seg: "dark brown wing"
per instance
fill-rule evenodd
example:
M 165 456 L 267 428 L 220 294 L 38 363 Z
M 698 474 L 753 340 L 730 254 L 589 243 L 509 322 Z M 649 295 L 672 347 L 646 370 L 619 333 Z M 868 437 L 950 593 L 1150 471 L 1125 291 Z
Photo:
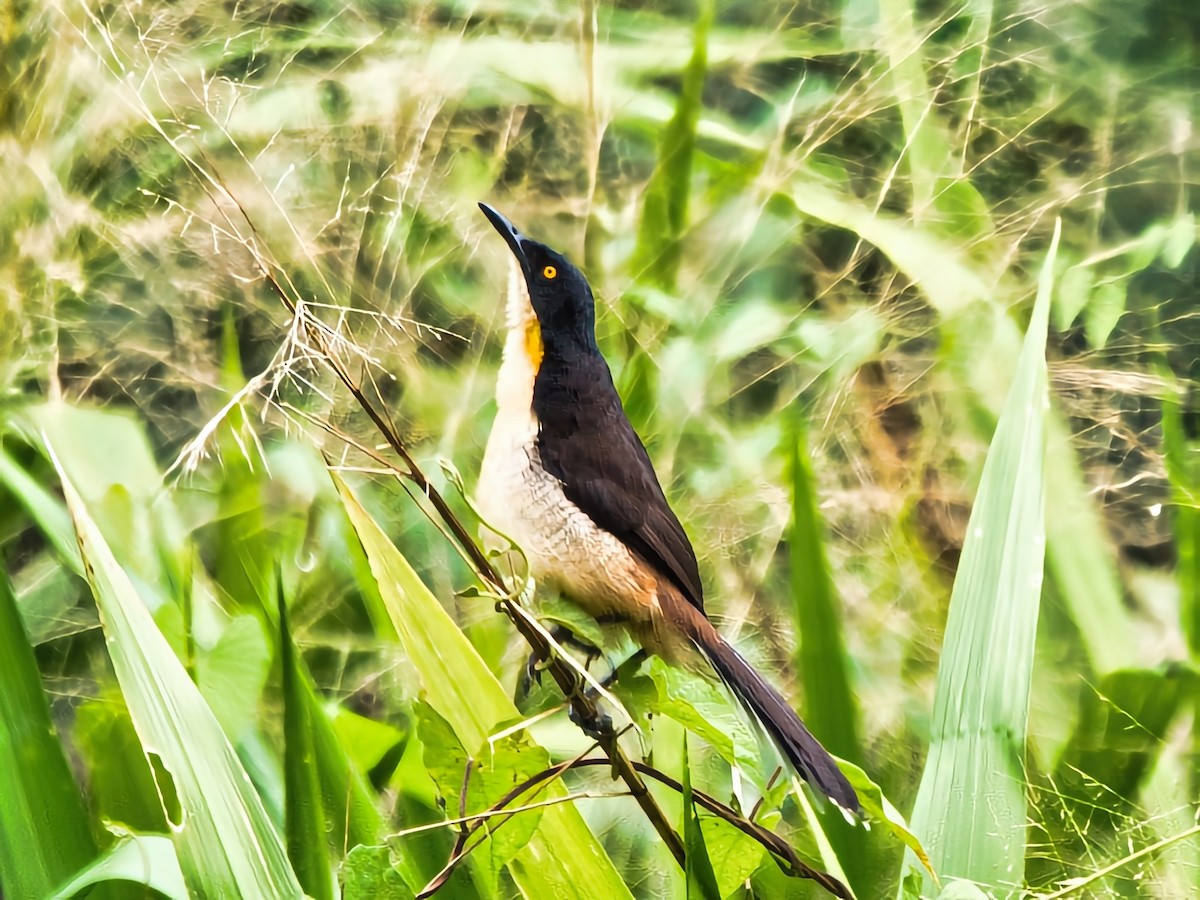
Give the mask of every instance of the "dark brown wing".
M 544 359 L 535 382 L 533 408 L 539 423 L 538 447 L 543 467 L 562 482 L 565 495 L 602 528 L 618 537 L 661 575 L 671 580 L 691 603 L 703 612 L 703 591 L 695 553 L 679 521 L 669 506 L 645 448 L 626 417 L 605 360 L 597 353 L 583 354 L 567 362 Z

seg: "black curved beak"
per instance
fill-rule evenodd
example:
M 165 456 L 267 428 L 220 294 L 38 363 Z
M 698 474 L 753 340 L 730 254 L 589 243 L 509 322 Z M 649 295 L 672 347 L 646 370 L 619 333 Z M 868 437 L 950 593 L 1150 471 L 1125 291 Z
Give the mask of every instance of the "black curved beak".
M 485 216 L 504 239 L 524 270 L 529 262 L 521 245 L 529 239 L 522 235 L 510 221 L 494 208 L 480 201 L 478 205 Z

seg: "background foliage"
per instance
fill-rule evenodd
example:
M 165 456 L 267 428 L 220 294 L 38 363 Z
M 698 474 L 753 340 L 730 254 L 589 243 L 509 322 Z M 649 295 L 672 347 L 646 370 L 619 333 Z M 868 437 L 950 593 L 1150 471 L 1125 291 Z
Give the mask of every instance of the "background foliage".
M 694 541 L 719 626 L 790 694 L 816 731 L 910 813 L 937 725 L 931 717 L 949 601 L 985 456 L 1011 380 L 1056 217 L 1062 220 L 1049 319 L 1045 569 L 1024 755 L 1024 885 L 1046 894 L 1183 896 L 1200 876 L 1195 664 L 1200 655 L 1200 440 L 1194 96 L 1200 14 L 1188 2 L 856 0 L 808 3 L 308 2 L 5 2 L 0 3 L 0 722 L 1 774 L 0 831 L 25 837 L 0 848 L 3 896 L 46 896 L 100 855 L 104 892 L 195 890 L 211 877 L 301 886 L 311 896 L 409 896 L 442 868 L 454 838 L 446 829 L 383 837 L 490 805 L 521 777 L 587 746 L 561 714 L 490 746 L 486 738 L 517 714 L 508 700 L 525 652 L 418 500 L 325 425 L 370 448 L 379 441 L 262 276 L 266 270 L 345 341 L 340 350 L 384 403 L 423 468 L 469 520 L 453 471 L 472 484 L 490 423 L 503 320 L 504 248 L 474 207 L 484 199 L 582 264 L 598 294 L 600 342 L 669 495 Z M 832 847 L 822 858 L 800 807 L 766 788 L 756 742 L 720 697 L 653 666 L 621 691 L 631 710 L 664 712 L 636 746 L 704 791 L 770 799 L 765 821 L 870 898 L 899 890 L 903 845 L 883 827 L 865 836 L 823 817 Z M 557 878 L 655 898 L 687 888 L 626 799 L 592 799 L 517 815 L 451 878 L 452 897 L 551 892 Z M 698 818 L 721 895 L 811 894 L 715 820 Z M 227 784 L 256 836 L 163 842 L 189 795 L 200 784 Z M 613 785 L 597 773 L 568 779 L 570 790 L 605 794 Z M 490 760 L 464 793 L 465 759 Z M 226 736 L 237 757 L 197 752 Z M 698 734 L 683 766 L 681 722 Z M 936 860 L 945 838 L 921 834 Z M 320 453 L 344 470 L 331 482 Z M 986 830 L 986 802 L 970 808 Z

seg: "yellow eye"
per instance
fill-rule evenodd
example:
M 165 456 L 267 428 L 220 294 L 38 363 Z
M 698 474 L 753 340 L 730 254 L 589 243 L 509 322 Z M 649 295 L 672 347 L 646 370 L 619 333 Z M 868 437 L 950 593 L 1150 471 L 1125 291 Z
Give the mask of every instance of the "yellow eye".
M 554 279 L 557 275 L 557 268 L 551 265 L 546 265 L 543 270 L 543 276 L 547 279 Z

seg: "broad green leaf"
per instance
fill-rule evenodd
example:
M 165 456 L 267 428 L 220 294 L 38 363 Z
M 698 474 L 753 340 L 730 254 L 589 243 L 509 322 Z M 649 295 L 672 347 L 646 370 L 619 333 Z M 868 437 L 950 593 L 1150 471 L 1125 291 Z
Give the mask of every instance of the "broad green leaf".
M 883 793 L 881 788 L 858 766 L 846 760 L 839 760 L 839 766 L 857 793 L 862 807 L 873 827 L 881 826 L 897 840 L 909 849 L 924 869 L 931 870 L 931 864 L 925 849 L 899 811 Z
M 7 574 L 0 567 L 0 836 L 0 893 L 12 897 L 42 897 L 95 856 L 96 851 L 84 805 L 52 722 L 35 655 L 26 636 Z
M 979 882 L 999 896 L 1014 896 L 1023 885 L 1026 814 L 1024 763 L 1027 713 L 1045 552 L 1044 472 L 1047 390 L 1045 351 L 1059 225 L 1043 266 L 1037 298 L 1009 394 L 987 456 L 952 595 L 936 685 L 931 747 L 913 811 L 913 831 L 920 837 L 938 874 Z M 934 890 L 925 875 L 925 890 Z
M 143 425 L 129 415 L 68 404 L 57 400 L 28 408 L 26 415 L 57 455 L 60 468 L 68 474 L 105 540 L 118 551 L 133 577 L 151 585 L 166 584 L 164 548 L 171 551 L 184 545 L 181 527 L 173 506 L 163 501 L 162 481 Z
M 326 707 L 326 712 L 337 738 L 355 767 L 362 772 L 370 772 L 389 755 L 404 747 L 407 734 L 391 724 L 370 719 L 349 711 L 340 705 Z
M 705 816 L 699 819 L 704 843 L 716 877 L 720 896 L 729 897 L 735 893 L 763 862 L 766 851 L 762 844 L 747 835 L 737 827 L 716 816 Z
M 1109 338 L 1125 311 L 1126 301 L 1126 284 L 1122 281 L 1106 281 L 1095 286 L 1085 310 L 1085 329 L 1089 345 L 1096 350 L 1104 348 Z
M 438 787 L 445 808 L 455 814 L 474 815 L 488 810 L 519 784 L 550 766 L 549 754 L 522 735 L 510 735 L 498 741 L 488 742 L 469 755 L 458 741 L 449 725 L 426 704 L 419 704 L 420 730 L 426 766 Z M 499 817 L 492 819 L 478 839 L 500 825 L 485 844 L 471 853 L 471 859 L 476 862 L 485 857 L 489 859 L 489 875 L 496 872 L 530 841 L 541 819 L 542 809 L 518 814 L 507 821 Z M 507 805 L 517 806 L 542 798 L 532 794 Z M 463 797 L 464 775 L 469 763 L 470 771 Z
M 1095 280 L 1095 271 L 1093 267 L 1084 265 L 1071 265 L 1065 269 L 1060 279 L 1052 310 L 1054 325 L 1059 331 L 1065 331 L 1071 327 L 1080 313 L 1085 309 L 1091 296 Z
M 1195 214 L 1189 212 L 1178 217 L 1169 224 L 1164 239 L 1161 254 L 1162 261 L 1170 268 L 1174 269 L 1180 266 L 1197 240 L 1197 234 L 1198 226 Z
M 59 473 L 105 633 L 108 650 L 147 759 L 162 766 L 160 780 L 169 779 L 178 797 L 180 820 L 171 819 L 172 810 L 167 810 L 181 867 L 190 889 L 211 896 L 226 894 L 241 896 L 300 897 L 302 892 L 288 861 L 282 844 L 232 747 L 194 684 L 164 638 L 128 576 L 118 564 L 66 472 L 58 466 L 55 445 L 47 439 L 47 447 Z
M 68 900 L 88 888 L 108 881 L 124 881 L 144 885 L 172 900 L 186 900 L 195 895 L 189 894 L 178 861 L 175 844 L 169 836 L 152 834 L 131 834 L 124 836 L 52 895 L 52 900 Z
M 622 698 L 629 697 L 632 707 L 667 716 L 703 739 L 728 763 L 739 767 L 762 788 L 770 774 L 764 773 L 758 740 L 740 709 L 721 685 L 703 676 L 667 664 L 657 657 L 647 663 L 647 675 L 617 681 L 617 692 Z
M 402 755 L 389 785 L 397 792 L 394 819 L 401 826 L 390 840 L 392 862 L 411 890 L 419 891 L 438 875 L 452 852 L 456 833 L 441 823 L 457 812 L 444 808 L 438 787 L 426 764 L 427 749 L 420 737 L 418 723 L 414 721 Z M 468 899 L 489 896 L 480 890 L 476 880 L 477 871 L 468 860 L 468 864 L 457 868 L 442 890 L 453 896 Z M 457 738 L 441 718 L 435 718 L 453 738 L 447 743 L 446 752 L 451 755 L 465 755 Z M 416 712 L 428 709 L 431 719 L 437 716 L 427 704 L 422 704 Z
M 271 664 L 271 649 L 262 624 L 256 616 L 246 614 L 236 616 L 228 622 L 214 646 L 196 654 L 196 679 L 201 693 L 228 736 L 236 742 L 245 730 L 258 721 L 259 704 Z
M 334 888 L 326 841 L 326 814 L 322 801 L 319 768 L 313 737 L 312 714 L 324 715 L 319 709 L 314 710 L 306 680 L 288 624 L 287 605 L 281 581 L 277 576 L 277 602 L 281 675 L 283 700 L 284 770 L 286 796 L 285 830 L 288 856 L 306 896 L 319 900 L 333 900 Z
M 462 746 L 481 747 L 502 723 L 518 720 L 519 714 L 509 697 L 466 638 L 401 553 L 366 512 L 343 480 L 331 472 L 344 506 L 367 555 L 373 578 L 399 637 L 400 645 L 419 676 L 424 699 L 449 723 Z M 509 864 L 509 871 L 523 890 L 533 894 L 567 897 L 628 896 L 628 890 L 573 805 L 559 804 L 545 808 L 536 834 Z M 556 783 L 543 793 L 546 798 L 564 796 L 564 789 Z

